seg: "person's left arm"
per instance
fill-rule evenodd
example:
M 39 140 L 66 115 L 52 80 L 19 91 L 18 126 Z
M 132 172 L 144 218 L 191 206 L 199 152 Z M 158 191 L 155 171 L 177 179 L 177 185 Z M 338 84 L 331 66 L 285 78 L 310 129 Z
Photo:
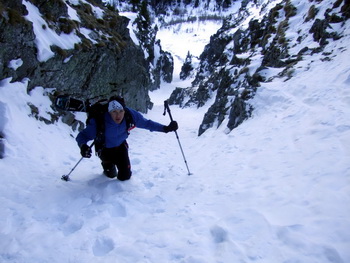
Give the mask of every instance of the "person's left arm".
M 174 131 L 177 130 L 177 123 L 174 121 L 170 124 L 167 126 L 151 120 L 149 119 L 144 118 L 142 114 L 132 109 L 129 109 L 135 123 L 136 127 L 146 129 L 151 131 L 164 132 Z

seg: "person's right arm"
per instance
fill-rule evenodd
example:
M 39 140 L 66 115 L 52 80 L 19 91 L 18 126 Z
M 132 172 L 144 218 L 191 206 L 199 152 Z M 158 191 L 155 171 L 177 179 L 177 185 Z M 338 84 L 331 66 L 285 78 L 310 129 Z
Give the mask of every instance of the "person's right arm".
M 81 131 L 76 138 L 76 140 L 80 148 L 81 148 L 82 145 L 87 144 L 90 140 L 94 140 L 96 136 L 96 123 L 94 119 L 90 119 L 88 124 L 87 124 L 86 128 Z

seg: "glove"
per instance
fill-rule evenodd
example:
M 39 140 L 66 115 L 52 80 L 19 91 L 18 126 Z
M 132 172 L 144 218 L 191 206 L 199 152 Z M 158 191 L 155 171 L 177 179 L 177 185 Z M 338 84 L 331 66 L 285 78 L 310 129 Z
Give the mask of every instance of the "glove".
M 171 121 L 169 125 L 168 126 L 164 126 L 164 128 L 163 128 L 165 133 L 171 132 L 172 131 L 176 131 L 178 129 L 178 125 L 176 121 Z
M 92 153 L 91 149 L 88 145 L 84 144 L 79 148 L 81 149 L 81 153 L 82 157 L 86 158 L 90 158 Z

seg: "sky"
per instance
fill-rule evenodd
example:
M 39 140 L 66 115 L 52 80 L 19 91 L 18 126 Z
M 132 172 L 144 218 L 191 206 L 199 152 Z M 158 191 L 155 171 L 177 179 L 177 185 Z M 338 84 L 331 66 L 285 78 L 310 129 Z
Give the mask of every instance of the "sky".
M 227 120 L 218 128 L 209 129 L 198 138 L 198 128 L 211 101 L 201 108 L 182 108 L 171 106 L 172 115 L 179 124 L 178 134 L 191 174 L 189 176 L 175 134 L 165 134 L 135 128 L 128 139 L 133 175 L 131 180 L 122 182 L 104 177 L 98 157 L 83 160 L 70 175 L 71 181 L 63 182 L 60 176 L 68 174 L 80 158 L 80 152 L 75 140 L 77 133 L 61 121 L 48 125 L 32 116 L 29 104 L 36 105 L 42 118 L 49 118 L 53 111 L 47 95 L 54 90 L 37 87 L 27 94 L 27 81 L 11 83 L 9 79 L 0 80 L 0 128 L 4 134 L 5 156 L 0 162 L 1 179 L 0 190 L 0 262 L 19 263 L 69 262 L 138 263 L 174 262 L 179 263 L 226 263 L 235 262 L 298 263 L 345 263 L 350 261 L 350 162 L 350 112 L 349 21 L 343 27 L 344 37 L 326 47 L 325 52 L 332 52 L 331 59 L 325 62 L 321 53 L 306 57 L 298 69 L 298 74 L 289 80 L 277 78 L 261 85 L 251 102 L 255 109 L 252 117 L 230 132 L 226 129 Z M 164 124 L 170 123 L 169 115 L 163 116 L 163 102 L 175 87 L 188 85 L 175 77 L 173 82 L 150 94 L 154 107 L 145 117 Z M 188 38 L 187 31 L 178 30 L 176 34 L 160 32 L 161 41 L 181 59 L 187 51 L 176 53 L 176 42 L 169 39 L 188 39 L 187 49 L 197 52 L 205 45 L 205 31 L 201 32 L 202 40 Z M 38 46 L 52 35 L 38 34 Z M 10 64 L 14 69 L 22 64 L 18 58 Z M 217 25 L 207 25 L 208 38 Z M 85 120 L 84 113 L 79 113 L 76 118 Z M 272 74 L 274 69 L 270 69 L 265 74 Z

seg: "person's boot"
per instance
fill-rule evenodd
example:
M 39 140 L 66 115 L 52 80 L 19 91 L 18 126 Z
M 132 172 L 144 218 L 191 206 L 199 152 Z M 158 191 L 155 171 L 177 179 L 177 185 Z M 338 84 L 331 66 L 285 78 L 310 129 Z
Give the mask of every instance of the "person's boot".
M 115 178 L 117 175 L 117 173 L 115 165 L 110 163 L 106 164 L 102 163 L 102 166 L 104 170 L 103 173 L 104 175 L 110 178 Z

